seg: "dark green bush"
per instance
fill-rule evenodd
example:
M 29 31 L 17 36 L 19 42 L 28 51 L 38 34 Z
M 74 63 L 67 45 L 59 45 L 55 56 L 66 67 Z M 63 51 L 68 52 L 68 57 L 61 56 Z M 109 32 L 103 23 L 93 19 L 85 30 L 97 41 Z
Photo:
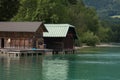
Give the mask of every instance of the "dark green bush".
M 85 43 L 87 44 L 85 45 L 92 46 L 96 46 L 96 44 L 100 43 L 100 41 L 98 37 L 91 32 L 87 31 L 89 32 L 84 33 L 83 37 L 82 38 L 82 42 Z

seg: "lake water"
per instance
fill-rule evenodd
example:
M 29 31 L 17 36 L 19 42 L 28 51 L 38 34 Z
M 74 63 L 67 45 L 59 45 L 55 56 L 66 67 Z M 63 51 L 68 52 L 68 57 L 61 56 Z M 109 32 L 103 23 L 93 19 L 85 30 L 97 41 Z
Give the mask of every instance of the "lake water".
M 23 57 L 19 59 L 13 59 L 0 57 L 0 80 L 120 80 L 120 47 L 116 47 L 112 48 L 94 48 L 83 50 L 77 54 L 59 55 L 47 55 L 36 57 Z

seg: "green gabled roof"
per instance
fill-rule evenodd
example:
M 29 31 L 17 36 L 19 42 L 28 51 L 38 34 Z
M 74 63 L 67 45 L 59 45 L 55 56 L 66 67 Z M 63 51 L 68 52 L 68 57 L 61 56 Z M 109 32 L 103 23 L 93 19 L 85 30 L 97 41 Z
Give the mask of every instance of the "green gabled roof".
M 45 24 L 46 29 L 47 27 L 48 32 L 44 32 L 43 35 L 43 37 L 66 37 L 68 31 L 70 27 L 74 28 L 75 27 L 69 24 Z

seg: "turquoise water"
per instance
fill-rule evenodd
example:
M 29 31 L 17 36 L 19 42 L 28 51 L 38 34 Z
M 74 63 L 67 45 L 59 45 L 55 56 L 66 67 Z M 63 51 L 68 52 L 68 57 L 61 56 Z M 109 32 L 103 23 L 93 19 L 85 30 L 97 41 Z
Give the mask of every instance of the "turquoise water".
M 58 55 L 47 55 L 36 57 L 23 57 L 19 59 L 13 59 L 0 57 L 0 80 L 120 80 L 120 48 L 118 47 L 115 48 L 99 48 L 86 50 L 79 52 L 79 54 Z

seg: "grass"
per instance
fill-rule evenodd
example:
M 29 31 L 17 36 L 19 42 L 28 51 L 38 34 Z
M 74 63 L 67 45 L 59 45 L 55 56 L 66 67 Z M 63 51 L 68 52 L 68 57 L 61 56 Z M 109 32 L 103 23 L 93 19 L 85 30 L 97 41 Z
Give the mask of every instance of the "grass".
M 111 16 L 111 18 L 120 18 L 120 15 L 113 15 L 115 16 Z
M 97 53 L 107 51 L 109 51 L 110 48 L 106 47 L 88 47 L 84 48 L 79 49 L 78 53 L 79 52 L 86 53 Z

